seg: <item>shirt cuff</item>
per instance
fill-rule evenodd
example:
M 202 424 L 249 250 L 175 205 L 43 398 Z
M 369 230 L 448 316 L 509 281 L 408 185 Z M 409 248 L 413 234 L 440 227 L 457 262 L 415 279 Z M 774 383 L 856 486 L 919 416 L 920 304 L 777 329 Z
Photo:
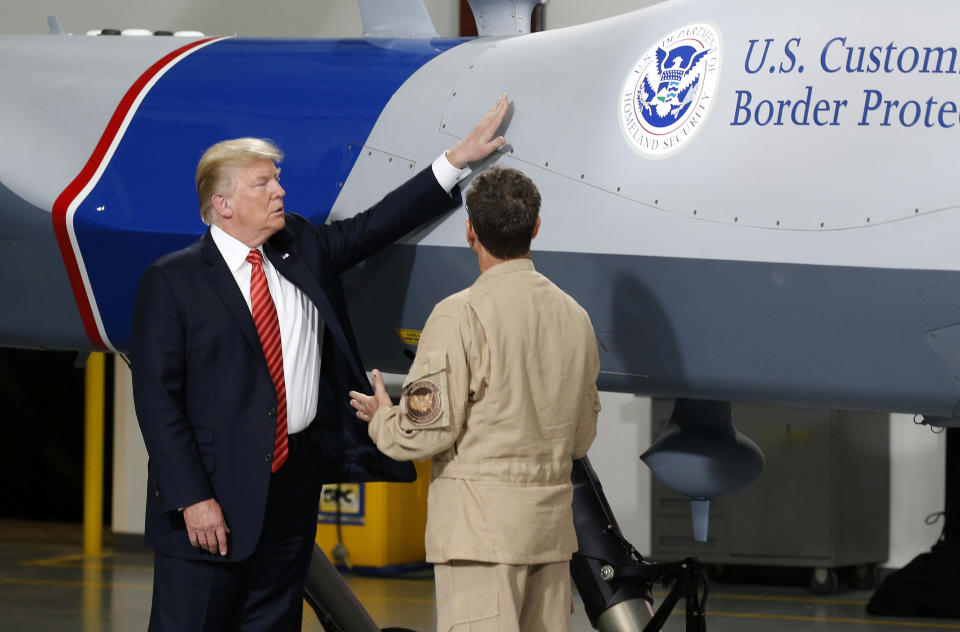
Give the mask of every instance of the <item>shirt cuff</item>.
M 449 194 L 455 185 L 461 180 L 470 174 L 472 170 L 468 166 L 462 169 L 458 169 L 451 164 L 446 156 L 446 151 L 432 163 L 432 170 L 440 186 Z

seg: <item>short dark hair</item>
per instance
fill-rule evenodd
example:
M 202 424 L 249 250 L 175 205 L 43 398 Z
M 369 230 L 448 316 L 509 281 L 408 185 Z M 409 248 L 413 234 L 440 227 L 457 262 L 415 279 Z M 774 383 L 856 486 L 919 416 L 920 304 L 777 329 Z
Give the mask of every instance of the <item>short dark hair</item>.
M 507 259 L 519 257 L 529 252 L 534 230 L 536 226 L 541 200 L 539 192 L 533 182 L 517 169 L 493 166 L 476 177 L 465 200 L 469 218 L 480 242 L 488 252 L 498 259 Z

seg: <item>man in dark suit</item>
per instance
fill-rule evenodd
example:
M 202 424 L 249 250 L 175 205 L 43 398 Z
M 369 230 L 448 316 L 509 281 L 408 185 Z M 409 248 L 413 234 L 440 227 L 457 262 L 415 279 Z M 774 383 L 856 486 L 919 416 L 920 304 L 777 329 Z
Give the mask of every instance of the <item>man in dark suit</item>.
M 504 143 L 495 135 L 509 106 L 505 94 L 468 135 L 437 161 L 368 210 L 346 220 L 316 227 L 298 215 L 285 214 L 277 164 L 283 156 L 274 144 L 258 139 L 237 139 L 216 144 L 203 155 L 197 169 L 197 186 L 203 218 L 212 227 L 200 240 L 153 263 L 141 277 L 133 317 L 131 348 L 135 406 L 149 456 L 145 540 L 156 552 L 150 631 L 237 630 L 300 631 L 304 582 L 314 538 L 321 483 L 325 481 L 413 480 L 413 468 L 382 456 L 354 420 L 345 393 L 352 390 L 371 392 L 349 321 L 339 274 L 418 226 L 461 203 L 456 184 L 468 162 L 482 159 Z

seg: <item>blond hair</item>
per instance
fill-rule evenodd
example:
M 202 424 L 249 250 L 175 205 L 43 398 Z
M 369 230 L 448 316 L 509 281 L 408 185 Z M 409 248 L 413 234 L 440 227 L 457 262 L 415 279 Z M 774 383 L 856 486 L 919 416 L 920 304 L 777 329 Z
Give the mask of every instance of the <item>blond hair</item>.
M 267 159 L 276 164 L 283 160 L 283 152 L 271 140 L 246 137 L 223 141 L 215 144 L 206 150 L 198 162 L 195 179 L 203 223 L 208 225 L 212 224 L 215 214 L 211 199 L 214 194 L 226 195 L 233 190 L 235 169 L 248 166 L 260 160 Z

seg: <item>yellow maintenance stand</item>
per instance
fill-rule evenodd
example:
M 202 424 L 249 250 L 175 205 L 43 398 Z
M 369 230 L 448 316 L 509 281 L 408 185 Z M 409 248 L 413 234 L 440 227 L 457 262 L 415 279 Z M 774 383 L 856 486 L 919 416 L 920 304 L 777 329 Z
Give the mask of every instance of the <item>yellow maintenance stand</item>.
M 415 463 L 418 479 L 411 483 L 345 483 L 324 486 L 318 518 L 316 542 L 333 563 L 339 567 L 350 566 L 357 570 L 366 570 L 381 573 L 399 572 L 423 565 L 425 561 L 424 537 L 427 509 L 427 495 L 431 473 L 430 460 Z

